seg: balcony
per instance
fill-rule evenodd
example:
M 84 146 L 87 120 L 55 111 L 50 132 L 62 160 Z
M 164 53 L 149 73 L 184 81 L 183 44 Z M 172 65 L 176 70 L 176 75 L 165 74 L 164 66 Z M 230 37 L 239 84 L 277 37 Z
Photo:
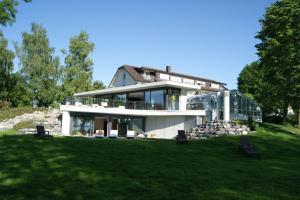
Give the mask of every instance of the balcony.
M 89 106 L 93 107 L 114 108 L 126 109 L 137 110 L 168 110 L 170 111 L 175 110 L 179 110 L 175 104 L 174 102 L 174 106 L 169 102 L 168 106 L 163 105 L 160 103 L 151 102 L 139 101 L 129 101 L 121 100 L 107 99 L 91 97 L 70 97 L 60 104 L 64 105 L 69 106 L 67 105 L 74 106 Z M 184 102 L 186 105 L 186 110 L 203 110 L 205 106 L 201 103 L 186 104 L 186 102 Z

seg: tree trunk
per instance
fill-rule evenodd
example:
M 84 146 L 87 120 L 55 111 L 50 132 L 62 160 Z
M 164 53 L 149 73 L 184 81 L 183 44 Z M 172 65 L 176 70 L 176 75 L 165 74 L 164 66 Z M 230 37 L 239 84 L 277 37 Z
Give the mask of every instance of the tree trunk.
M 298 114 L 298 124 L 300 127 L 300 107 L 299 105 Z

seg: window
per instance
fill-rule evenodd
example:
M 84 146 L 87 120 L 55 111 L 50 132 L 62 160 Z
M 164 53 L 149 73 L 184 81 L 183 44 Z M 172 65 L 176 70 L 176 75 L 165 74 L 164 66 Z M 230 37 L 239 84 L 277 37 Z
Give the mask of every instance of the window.
M 205 85 L 207 87 L 211 87 L 211 83 L 206 82 Z

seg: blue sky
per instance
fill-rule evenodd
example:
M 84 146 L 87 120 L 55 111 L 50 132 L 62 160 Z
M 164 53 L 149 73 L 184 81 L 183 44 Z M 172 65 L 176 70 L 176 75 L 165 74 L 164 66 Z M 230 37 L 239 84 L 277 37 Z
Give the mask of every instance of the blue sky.
M 87 0 L 83 1 L 67 0 L 34 0 L 29 4 L 20 3 L 16 23 L 3 29 L 12 49 L 12 41 L 21 41 L 21 32 L 30 31 L 30 23 L 35 22 L 41 24 L 47 29 L 51 46 L 56 48 L 56 55 L 60 56 L 63 64 L 63 58 L 60 50 L 68 48 L 69 39 L 81 31 L 87 31 L 91 41 L 95 43 L 96 48 L 92 55 L 94 63 L 94 80 L 102 80 L 107 86 L 118 67 L 124 64 L 155 67 L 164 69 L 166 65 L 171 65 L 176 72 L 213 79 L 227 83 L 229 88 L 234 89 L 236 85 L 238 74 L 245 65 L 257 59 L 255 46 L 259 41 L 253 37 L 260 28 L 258 20 L 263 16 L 266 7 L 270 5 L 275 0 L 150 0 Z

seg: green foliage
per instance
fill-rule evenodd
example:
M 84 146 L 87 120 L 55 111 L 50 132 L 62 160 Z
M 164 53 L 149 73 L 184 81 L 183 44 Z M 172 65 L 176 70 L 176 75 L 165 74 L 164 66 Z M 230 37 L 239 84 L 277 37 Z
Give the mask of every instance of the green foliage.
M 23 114 L 26 113 L 32 113 L 36 111 L 45 111 L 48 109 L 46 108 L 40 108 L 24 107 L 16 107 L 18 108 L 13 108 L 0 110 L 0 122 L 5 120 L 10 119 Z
M 92 81 L 93 65 L 92 58 L 91 60 L 90 55 L 94 49 L 94 43 L 89 42 L 89 38 L 87 32 L 81 32 L 78 36 L 72 37 L 70 41 L 68 53 L 64 52 L 66 54 L 65 61 L 65 66 L 63 74 L 63 81 L 64 81 L 63 85 L 64 97 L 71 96 L 75 93 L 84 91 L 88 91 L 93 89 Z
M 30 93 L 30 91 L 28 87 L 24 77 L 21 76 L 19 72 L 17 72 L 13 74 L 13 75 L 11 83 L 12 83 L 13 87 L 10 93 L 9 94 L 9 99 L 13 107 L 22 107 L 31 105 L 32 101 L 32 97 Z
M 94 81 L 93 84 L 93 90 L 99 90 L 107 88 L 106 87 L 102 81 L 96 80 L 98 81 Z
M 191 200 L 198 199 L 230 200 L 234 199 L 251 200 L 294 200 L 299 199 L 300 163 L 299 156 L 300 136 L 288 134 L 288 132 L 266 128 L 258 128 L 257 132 L 248 136 L 251 143 L 261 155 L 261 159 L 253 159 L 245 156 L 238 151 L 239 137 L 233 136 L 214 138 L 202 141 L 197 140 L 191 141 L 186 145 L 176 145 L 175 140 L 154 140 L 92 139 L 77 137 L 54 137 L 54 141 L 34 139 L 29 135 L 12 135 L 12 131 L 0 134 L 0 146 L 1 154 L 0 171 L 3 175 L 0 180 L 0 193 L 2 199 L 79 199 L 149 199 L 153 200 L 164 199 L 180 200 L 185 199 Z
M 267 8 L 263 19 L 260 20 L 261 25 L 261 29 L 256 36 L 260 41 L 260 43 L 256 45 L 259 57 L 259 61 L 247 65 L 242 71 L 238 79 L 238 86 L 240 91 L 253 95 L 254 99 L 263 105 L 263 114 L 276 113 L 282 115 L 285 120 L 287 117 L 287 109 L 290 104 L 297 114 L 300 123 L 300 45 L 300 0 L 281 0 L 276 2 Z
M 46 30 L 40 25 L 33 23 L 31 27 L 31 32 L 22 32 L 22 43 L 21 47 L 15 44 L 16 51 L 20 61 L 21 67 L 21 74 L 25 79 L 28 84 L 29 91 L 34 100 L 38 106 L 48 106 L 55 100 L 59 98 L 58 88 L 57 84 L 60 79 L 61 71 L 58 57 L 54 56 L 54 48 L 50 47 L 48 38 Z
M 3 0 L 1 1 L 0 2 L 0 24 L 4 26 L 11 25 L 15 22 L 17 10 L 16 8 L 19 4 L 19 1 L 17 0 Z M 24 0 L 24 2 L 31 2 L 31 0 Z
M 9 94 L 11 91 L 14 85 L 12 83 L 13 64 L 14 54 L 11 50 L 8 49 L 8 42 L 4 37 L 3 33 L 0 30 L 0 75 L 1 79 L 0 84 L 0 100 L 9 101 Z
M 1 101 L 0 99 L 0 110 L 9 110 L 7 109 L 11 108 L 11 103 L 6 101 Z
M 30 120 L 26 121 L 24 121 L 20 122 L 15 125 L 14 125 L 13 129 L 16 130 L 18 130 L 28 128 L 34 128 L 36 127 L 36 123 L 34 121 Z
M 257 45 L 256 45 L 260 59 L 261 65 L 263 69 L 264 82 L 266 83 L 265 91 L 267 90 L 272 91 L 265 98 L 272 99 L 272 102 L 280 102 L 281 110 L 285 118 L 287 115 L 287 109 L 290 104 L 295 108 L 299 108 L 300 100 L 300 53 L 300 0 L 281 0 L 274 3 L 267 9 L 264 17 L 261 21 L 261 29 L 256 37 L 262 41 Z
M 253 120 L 252 116 L 248 116 L 247 125 L 250 129 L 251 131 L 255 131 L 257 126 L 259 125 L 257 124 L 256 121 Z

